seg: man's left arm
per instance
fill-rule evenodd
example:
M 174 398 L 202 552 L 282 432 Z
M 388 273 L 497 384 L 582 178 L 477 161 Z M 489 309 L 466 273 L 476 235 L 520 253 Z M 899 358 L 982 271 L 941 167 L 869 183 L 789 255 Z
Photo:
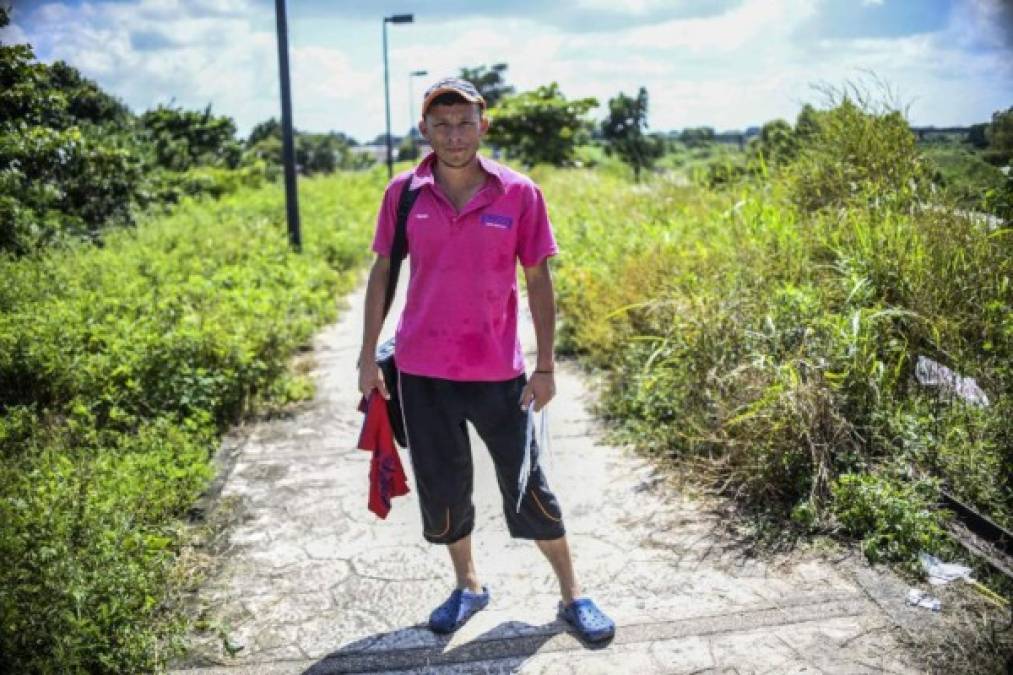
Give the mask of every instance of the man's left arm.
M 532 267 L 524 267 L 529 306 L 533 318 L 537 347 L 537 356 L 536 367 L 522 393 L 520 405 L 525 409 L 534 400 L 534 411 L 540 411 L 555 395 L 554 364 L 555 303 L 553 286 L 547 257 Z

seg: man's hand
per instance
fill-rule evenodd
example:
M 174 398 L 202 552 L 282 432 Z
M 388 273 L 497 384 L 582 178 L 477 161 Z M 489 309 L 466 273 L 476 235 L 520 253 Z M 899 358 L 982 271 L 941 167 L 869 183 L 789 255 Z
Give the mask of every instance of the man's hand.
M 369 393 L 374 389 L 380 392 L 384 399 L 389 400 L 390 396 L 381 370 L 372 360 L 366 359 L 360 359 L 358 370 L 359 376 L 359 390 L 363 395 L 368 397 Z
M 538 412 L 554 398 L 556 391 L 553 372 L 535 371 L 532 375 L 522 392 L 520 400 L 520 405 L 522 409 L 526 410 L 531 403 L 534 402 L 534 411 Z

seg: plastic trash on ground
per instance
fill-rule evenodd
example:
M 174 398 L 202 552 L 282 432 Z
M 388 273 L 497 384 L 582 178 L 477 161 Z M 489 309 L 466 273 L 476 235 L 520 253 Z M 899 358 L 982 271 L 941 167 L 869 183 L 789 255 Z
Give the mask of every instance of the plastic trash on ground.
M 929 583 L 935 585 L 943 585 L 955 580 L 962 579 L 965 581 L 971 581 L 971 568 L 962 565 L 942 562 L 941 560 L 930 554 L 923 551 L 919 555 L 919 559 L 927 575 Z
M 961 376 L 945 366 L 925 356 L 919 356 L 916 365 L 916 379 L 924 386 L 938 387 L 940 392 L 948 396 L 956 396 L 973 405 L 984 407 L 989 405 L 989 398 L 973 378 Z
M 907 602 L 912 605 L 922 607 L 937 612 L 941 610 L 941 604 L 940 600 L 919 589 L 910 588 L 907 598 Z
M 919 559 L 927 575 L 929 583 L 935 585 L 943 585 L 955 580 L 960 579 L 967 583 L 987 600 L 997 606 L 1004 609 L 1009 607 L 1009 599 L 995 592 L 971 577 L 971 569 L 963 565 L 948 563 L 944 563 L 934 556 L 922 551 L 919 555 Z M 908 600 L 913 604 L 912 595 L 915 589 L 909 592 Z

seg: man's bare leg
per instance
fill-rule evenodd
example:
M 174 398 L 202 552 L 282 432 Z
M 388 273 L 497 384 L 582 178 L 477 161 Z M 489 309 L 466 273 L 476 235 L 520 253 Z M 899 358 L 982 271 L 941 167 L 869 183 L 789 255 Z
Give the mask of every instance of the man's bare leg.
M 482 588 L 479 582 L 472 555 L 471 542 L 471 534 L 447 546 L 454 568 L 457 581 L 457 588 L 462 589 L 466 588 L 475 593 L 482 593 Z
M 536 540 L 536 543 L 541 551 L 549 561 L 557 577 L 563 602 L 567 605 L 580 595 L 580 589 L 575 577 L 571 555 L 565 535 L 553 540 Z
M 565 536 L 552 540 L 536 540 L 537 545 L 552 567 L 557 577 L 563 603 L 567 604 L 580 595 L 580 589 L 576 580 L 567 540 Z M 471 547 L 471 534 L 447 546 L 454 568 L 458 588 L 466 588 L 479 594 L 482 590 L 474 564 Z

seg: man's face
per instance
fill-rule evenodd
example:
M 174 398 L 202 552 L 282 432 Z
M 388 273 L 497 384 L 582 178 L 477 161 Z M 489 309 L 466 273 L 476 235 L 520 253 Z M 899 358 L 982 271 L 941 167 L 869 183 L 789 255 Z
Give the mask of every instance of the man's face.
M 479 105 L 470 103 L 457 103 L 450 105 L 434 105 L 430 107 L 419 126 L 420 132 L 430 143 L 440 163 L 450 167 L 459 168 L 466 166 L 475 158 L 482 137 L 488 129 L 488 120 L 483 116 Z

